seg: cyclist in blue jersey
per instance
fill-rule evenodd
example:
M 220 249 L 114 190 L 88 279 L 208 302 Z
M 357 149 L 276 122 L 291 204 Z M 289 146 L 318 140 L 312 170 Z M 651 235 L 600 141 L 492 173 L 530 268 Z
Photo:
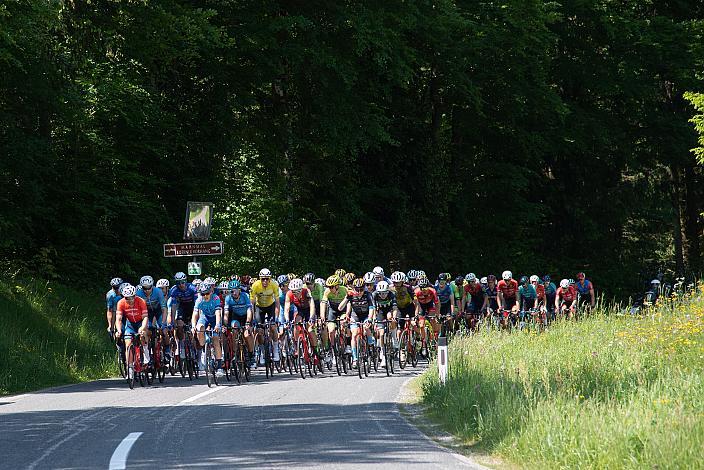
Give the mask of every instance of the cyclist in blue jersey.
M 152 330 L 161 329 L 163 334 L 162 341 L 166 361 L 169 361 L 171 352 L 169 346 L 167 324 L 167 305 L 166 300 L 161 289 L 154 289 L 154 281 L 151 276 L 145 275 L 140 280 L 140 284 L 135 294 L 145 300 L 148 311 L 148 328 L 147 335 L 151 341 Z
M 180 347 L 180 343 L 184 338 L 184 326 L 190 323 L 193 314 L 197 292 L 195 286 L 187 283 L 185 273 L 179 272 L 174 275 L 175 284 L 171 289 L 169 295 L 171 302 L 171 309 L 168 313 L 167 324 L 174 324 L 176 328 L 176 341 L 179 354 L 182 359 L 186 352 Z
M 453 331 L 454 327 L 454 316 L 455 310 L 454 297 L 454 293 L 450 284 L 449 283 L 449 276 L 445 273 L 440 273 L 434 287 L 440 302 L 440 314 L 442 318 L 446 315 L 452 315 L 448 322 L 449 331 Z
M 228 288 L 231 292 L 225 297 L 224 308 L 224 323 L 233 328 L 237 327 L 244 330 L 244 335 L 247 348 L 247 358 L 251 365 L 253 365 L 254 339 L 251 330 L 251 324 L 253 315 L 250 298 L 248 294 L 242 291 L 242 286 L 239 280 L 231 280 L 228 284 Z M 234 341 L 234 337 L 230 338 Z
M 123 279 L 116 277 L 110 281 L 111 289 L 106 294 L 106 308 L 107 330 L 113 337 L 114 332 L 116 309 L 117 303 L 122 297 L 119 290 L 121 285 L 123 284 Z
M 557 288 L 555 284 L 551 281 L 551 277 L 548 275 L 544 275 L 543 280 L 544 289 L 546 301 L 546 307 L 549 321 L 551 321 L 555 319 L 556 312 L 555 307 L 555 300 L 557 292 Z
M 201 296 L 193 312 L 191 323 L 193 331 L 197 331 L 197 337 L 199 345 L 201 349 L 201 367 L 205 371 L 205 332 L 206 328 L 211 329 L 216 361 L 215 370 L 222 368 L 222 351 L 219 334 L 222 328 L 222 309 L 219 297 L 213 294 L 211 285 L 204 282 L 199 288 L 199 292 Z
M 596 299 L 595 296 L 593 283 L 591 281 L 587 280 L 584 272 L 579 272 L 576 276 L 577 281 L 575 284 L 578 294 L 579 299 L 578 302 L 579 307 L 590 306 L 588 307 L 594 308 Z

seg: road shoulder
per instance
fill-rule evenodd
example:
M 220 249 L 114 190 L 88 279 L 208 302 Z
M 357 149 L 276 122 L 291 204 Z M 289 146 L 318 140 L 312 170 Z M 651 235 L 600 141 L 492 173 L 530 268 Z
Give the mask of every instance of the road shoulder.
M 420 381 L 422 376 L 408 379 L 402 386 L 396 401 L 399 413 L 406 422 L 425 438 L 450 453 L 459 460 L 477 469 L 506 468 L 513 468 L 493 456 L 476 452 L 471 446 L 441 429 L 440 425 L 432 421 L 425 412 L 425 407 L 421 401 Z

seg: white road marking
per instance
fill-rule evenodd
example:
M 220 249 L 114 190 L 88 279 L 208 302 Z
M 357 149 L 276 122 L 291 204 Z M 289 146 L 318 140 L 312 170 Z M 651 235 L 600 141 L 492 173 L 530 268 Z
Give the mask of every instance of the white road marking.
M 180 402 L 179 405 L 193 402 L 201 398 L 217 391 L 221 389 L 219 388 L 212 388 L 186 399 Z
M 109 465 L 109 470 L 124 470 L 126 467 L 126 461 L 131 448 L 136 441 L 143 433 L 141 432 L 133 432 L 126 436 L 118 446 L 113 453 Z

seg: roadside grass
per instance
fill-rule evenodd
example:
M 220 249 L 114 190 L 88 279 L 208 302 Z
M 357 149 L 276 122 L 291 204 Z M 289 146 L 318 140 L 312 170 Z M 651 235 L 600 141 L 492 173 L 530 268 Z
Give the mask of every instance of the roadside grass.
M 701 288 L 687 304 L 673 309 L 660 306 L 654 314 L 638 317 L 620 316 L 604 311 L 578 322 L 559 322 L 544 333 L 483 333 L 470 337 L 455 338 L 449 345 L 449 375 L 446 387 L 440 386 L 436 367 L 431 367 L 421 380 L 423 399 L 431 419 L 479 451 L 492 454 L 521 468 L 704 468 L 704 302 Z
M 9 278 L 0 282 L 0 395 L 19 393 L 43 388 L 116 375 L 117 371 L 114 361 L 114 352 L 104 327 L 104 302 L 92 292 L 79 292 L 56 284 L 40 281 L 25 281 Z

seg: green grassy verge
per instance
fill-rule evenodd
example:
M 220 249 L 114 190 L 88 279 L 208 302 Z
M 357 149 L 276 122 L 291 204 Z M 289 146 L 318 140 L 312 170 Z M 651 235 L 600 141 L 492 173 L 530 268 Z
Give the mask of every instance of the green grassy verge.
M 81 293 L 58 285 L 36 281 L 25 282 L 9 279 L 0 282 L 0 395 L 14 394 L 46 387 L 72 383 L 115 375 L 117 371 L 114 362 L 114 350 L 105 331 L 104 303 L 101 296 L 89 291 Z
M 576 323 L 558 323 L 544 333 L 485 333 L 467 338 L 457 338 L 450 343 L 450 375 L 445 388 L 438 383 L 437 368 L 431 368 L 422 379 L 423 398 L 431 418 L 455 435 L 481 452 L 493 454 L 518 467 L 535 468 L 704 468 L 704 300 L 695 300 L 671 313 L 663 307 L 655 315 L 639 318 L 598 315 Z

